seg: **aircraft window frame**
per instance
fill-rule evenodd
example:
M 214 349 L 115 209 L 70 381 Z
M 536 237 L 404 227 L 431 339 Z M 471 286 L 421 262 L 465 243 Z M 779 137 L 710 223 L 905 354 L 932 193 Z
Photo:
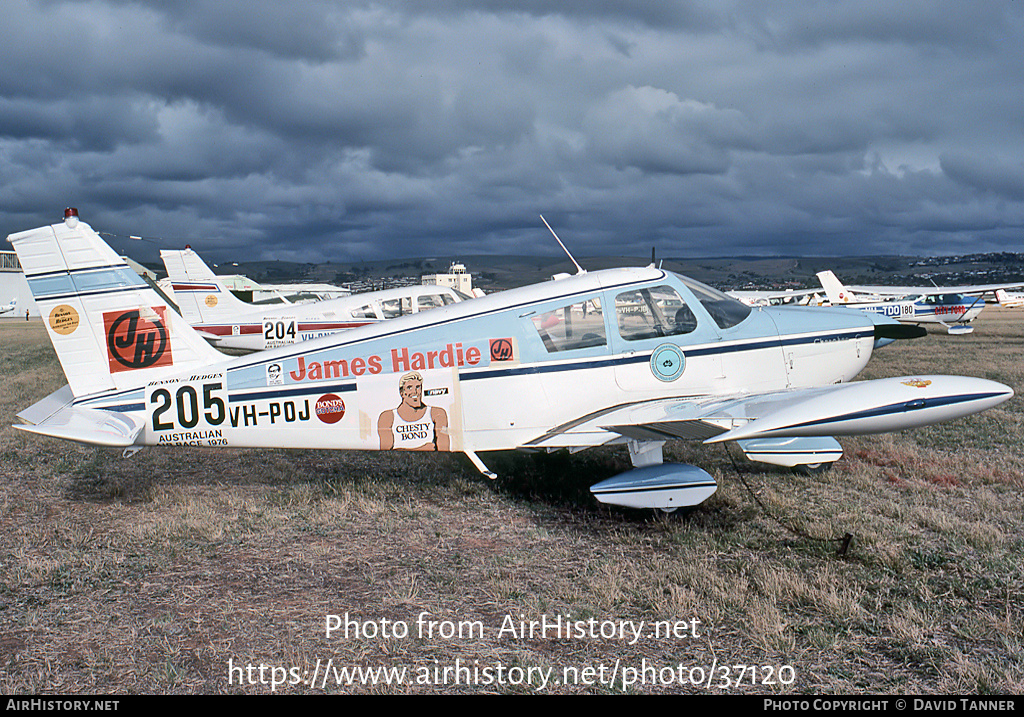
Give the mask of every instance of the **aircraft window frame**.
M 418 296 L 416 300 L 417 312 L 424 311 L 435 308 L 439 308 L 446 305 L 444 299 L 446 295 L 439 293 L 434 294 L 422 294 Z
M 385 319 L 397 318 L 403 316 L 413 314 L 412 296 L 404 296 L 395 298 L 382 300 L 380 303 L 382 314 Z
M 743 322 L 753 312 L 751 307 L 716 289 L 690 278 L 676 275 L 679 280 L 686 286 L 710 316 L 713 322 L 722 330 L 731 329 Z
M 608 346 L 608 339 L 601 296 L 592 296 L 530 317 L 531 322 L 548 353 L 570 351 Z M 580 318 L 586 323 L 581 329 L 576 328 Z
M 698 320 L 685 300 L 674 287 L 667 285 L 658 285 L 618 293 L 615 298 L 616 322 L 620 337 L 627 341 L 636 341 L 689 334 L 697 330 Z M 639 311 L 626 311 L 626 306 L 639 305 Z M 665 305 L 678 300 L 680 305 L 675 309 L 673 304 Z
M 362 306 L 352 309 L 351 314 L 352 318 L 359 319 L 377 319 L 377 314 L 372 305 L 373 304 L 367 304 Z

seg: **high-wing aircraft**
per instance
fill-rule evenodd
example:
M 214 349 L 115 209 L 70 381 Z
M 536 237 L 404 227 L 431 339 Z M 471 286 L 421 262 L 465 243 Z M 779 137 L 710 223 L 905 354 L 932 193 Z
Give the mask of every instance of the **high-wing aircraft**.
M 613 269 L 573 275 L 234 359 L 214 350 L 109 248 L 94 230 L 69 211 L 65 222 L 10 235 L 69 384 L 19 414 L 26 432 L 134 451 L 144 446 L 207 446 L 451 451 L 464 453 L 482 474 L 493 476 L 477 453 L 506 449 L 571 450 L 610 444 L 627 447 L 634 469 L 594 485 L 591 492 L 602 502 L 668 511 L 702 502 L 717 489 L 714 477 L 694 465 L 664 464 L 662 446 L 674 438 L 737 443 L 749 458 L 788 467 L 837 461 L 843 450 L 833 436 L 886 432 L 926 425 L 985 410 L 1012 397 L 1011 388 L 986 379 L 933 375 L 850 382 L 866 364 L 876 344 L 922 332 L 886 318 L 847 310 L 748 307 L 705 285 L 654 267 Z
M 996 303 L 1005 308 L 1021 308 L 1024 304 L 1024 293 L 1018 292 L 1008 292 L 1003 288 L 999 288 L 994 292 Z
M 948 334 L 970 334 L 974 328 L 968 325 L 980 314 L 985 305 L 984 294 L 995 294 L 998 290 L 1023 284 L 996 284 L 954 287 L 885 287 L 881 286 L 865 287 L 847 287 L 830 271 L 824 271 L 817 274 L 832 306 L 845 306 L 890 317 L 907 324 L 937 323 L 946 327 Z
M 13 298 L 8 305 L 4 306 L 0 306 L 0 315 L 11 312 L 15 310 L 17 306 L 17 298 Z
M 192 249 L 179 250 L 161 250 L 160 254 L 168 273 L 174 295 L 183 316 L 200 334 L 218 348 L 259 351 L 328 335 L 340 331 L 458 302 L 468 298 L 451 288 L 434 285 L 419 285 L 359 294 L 307 304 L 256 307 L 241 301 L 223 286 L 219 279 Z
M 788 289 L 773 291 L 741 290 L 730 290 L 725 293 L 749 306 L 783 306 L 788 305 L 811 306 L 821 306 L 825 301 L 822 290 L 810 289 L 802 289 L 796 290 Z

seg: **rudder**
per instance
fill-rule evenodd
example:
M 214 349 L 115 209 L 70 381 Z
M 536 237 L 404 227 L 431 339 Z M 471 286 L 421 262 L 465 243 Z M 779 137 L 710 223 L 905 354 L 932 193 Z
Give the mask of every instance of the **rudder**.
M 254 308 L 239 299 L 224 287 L 214 273 L 192 249 L 188 248 L 184 250 L 161 250 L 160 255 L 167 271 L 175 297 L 185 319 L 191 324 L 230 324 L 240 316 L 253 313 Z
M 10 235 L 8 239 L 14 247 L 52 343 L 75 397 L 141 386 L 154 379 L 224 360 L 224 356 L 211 347 L 84 222 L 79 221 L 76 210 L 65 211 L 65 222 Z

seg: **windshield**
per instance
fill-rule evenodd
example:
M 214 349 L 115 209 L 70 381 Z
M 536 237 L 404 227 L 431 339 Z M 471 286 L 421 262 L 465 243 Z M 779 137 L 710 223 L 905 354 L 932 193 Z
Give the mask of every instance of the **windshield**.
M 741 323 L 751 313 L 751 308 L 745 304 L 713 288 L 689 278 L 676 275 L 685 286 L 689 288 L 720 329 L 729 329 Z

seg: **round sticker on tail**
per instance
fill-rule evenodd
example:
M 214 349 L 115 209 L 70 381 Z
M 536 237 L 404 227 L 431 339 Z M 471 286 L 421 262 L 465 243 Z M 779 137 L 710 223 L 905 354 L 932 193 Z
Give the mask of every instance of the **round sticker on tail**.
M 80 322 L 79 313 L 72 307 L 64 303 L 53 308 L 49 315 L 49 325 L 54 332 L 63 335 L 69 335 L 76 330 Z

